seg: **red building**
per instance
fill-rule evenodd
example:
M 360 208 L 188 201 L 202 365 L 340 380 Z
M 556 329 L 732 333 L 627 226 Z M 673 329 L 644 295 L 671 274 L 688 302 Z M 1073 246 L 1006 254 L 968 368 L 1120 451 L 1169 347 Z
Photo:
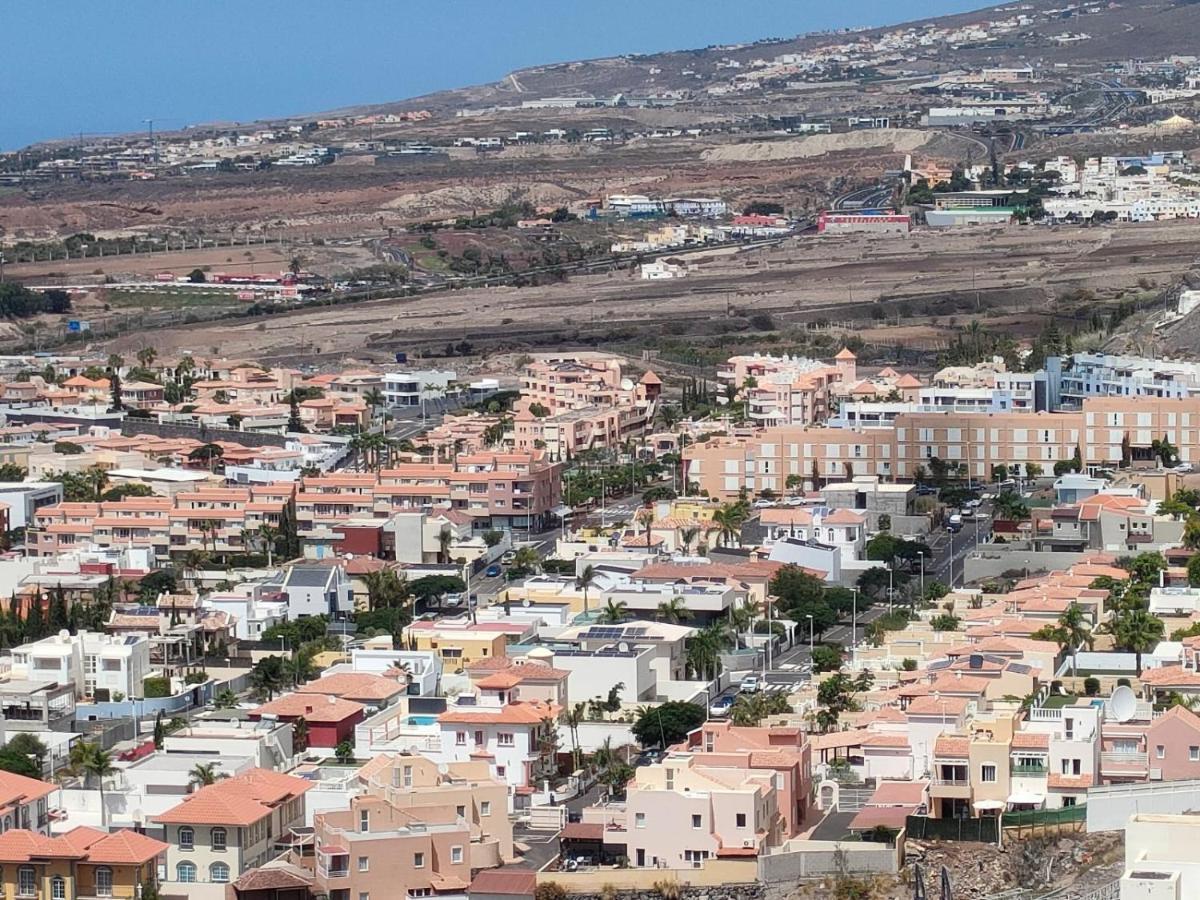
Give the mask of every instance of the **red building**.
M 259 720 L 265 715 L 273 715 L 283 722 L 293 723 L 302 718 L 306 721 L 309 747 L 334 748 L 343 741 L 353 742 L 355 726 L 363 720 L 365 708 L 362 704 L 334 696 L 294 693 L 280 697 L 249 712 L 249 719 Z

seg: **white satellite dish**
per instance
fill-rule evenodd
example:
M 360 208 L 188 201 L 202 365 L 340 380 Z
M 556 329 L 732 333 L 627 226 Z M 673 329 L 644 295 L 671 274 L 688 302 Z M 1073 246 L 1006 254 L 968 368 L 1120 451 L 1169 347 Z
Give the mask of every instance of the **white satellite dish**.
M 630 391 L 634 389 L 635 385 L 632 379 L 625 377 L 620 381 L 620 386 L 623 391 Z
M 1109 707 L 1116 721 L 1122 723 L 1129 721 L 1135 715 L 1137 704 L 1137 698 L 1130 686 L 1120 685 L 1114 689 L 1109 701 Z

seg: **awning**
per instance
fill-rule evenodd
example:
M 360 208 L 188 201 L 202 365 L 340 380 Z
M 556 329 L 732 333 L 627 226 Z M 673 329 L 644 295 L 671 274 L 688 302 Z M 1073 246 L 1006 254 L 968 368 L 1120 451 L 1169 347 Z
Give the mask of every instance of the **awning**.
M 1015 793 L 1009 796 L 1007 802 L 1010 804 L 1018 804 L 1025 805 L 1030 804 L 1035 805 L 1039 805 L 1043 803 L 1045 799 L 1044 794 L 1026 792 L 1024 793 Z
M 974 810 L 1002 810 L 1006 805 L 1005 801 L 995 800 L 980 800 L 973 803 Z

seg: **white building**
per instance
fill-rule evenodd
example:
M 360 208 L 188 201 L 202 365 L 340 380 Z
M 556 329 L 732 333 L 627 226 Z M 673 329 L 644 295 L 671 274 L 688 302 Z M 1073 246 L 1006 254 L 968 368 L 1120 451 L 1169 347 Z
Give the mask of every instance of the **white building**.
M 83 631 L 75 635 L 62 631 L 57 635 L 20 646 L 12 650 L 12 680 L 49 681 L 74 688 L 76 698 L 95 695 L 97 689 L 107 690 L 111 697 L 119 693 L 127 698 L 138 699 L 143 698 L 143 681 L 151 674 L 149 638 L 141 635 L 114 636 Z
M 9 529 L 24 528 L 32 524 L 35 510 L 62 502 L 63 496 L 63 485 L 59 482 L 0 482 L 0 501 L 9 506 Z
M 687 265 L 676 263 L 672 263 L 666 260 L 657 260 L 652 262 L 642 264 L 640 271 L 640 277 L 644 280 L 659 280 L 679 278 L 685 277 L 688 273 Z
M 455 371 L 441 370 L 409 371 L 388 372 L 383 375 L 382 393 L 386 405 L 390 407 L 407 406 L 419 406 L 423 401 L 428 401 L 444 397 L 456 376 Z
M 287 621 L 288 603 L 283 601 L 256 599 L 252 596 L 234 592 L 223 592 L 209 595 L 204 602 L 205 606 L 219 611 L 223 611 L 233 616 L 235 623 L 235 635 L 239 640 L 258 641 L 265 630 Z

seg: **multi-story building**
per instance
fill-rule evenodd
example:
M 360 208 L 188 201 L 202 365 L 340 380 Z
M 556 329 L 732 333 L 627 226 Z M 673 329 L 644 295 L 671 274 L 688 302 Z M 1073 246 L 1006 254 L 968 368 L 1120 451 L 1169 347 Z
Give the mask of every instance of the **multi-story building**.
M 967 413 L 963 414 L 904 412 L 896 416 L 890 427 L 851 429 L 782 427 L 765 429 L 746 437 L 718 437 L 684 449 L 688 479 L 713 496 L 731 496 L 742 490 L 784 492 L 789 475 L 811 484 L 873 474 L 883 480 L 911 480 L 930 470 L 935 460 L 948 466 L 962 466 L 972 479 L 991 480 L 992 467 L 1001 463 L 1025 475 L 1033 464 L 1048 472 L 1057 461 L 1070 460 L 1078 450 L 1085 466 L 1154 465 L 1154 443 L 1166 439 L 1184 462 L 1200 461 L 1200 398 L 1166 399 L 1132 398 L 1085 398 L 1082 411 L 1060 413 L 1038 412 Z
M 456 372 L 447 370 L 420 370 L 416 371 L 400 371 L 383 373 L 381 390 L 385 404 L 389 407 L 414 407 L 426 402 L 444 397 L 456 378 Z
M 439 762 L 448 763 L 482 760 L 488 763 L 490 776 L 514 789 L 537 785 L 541 779 L 553 771 L 556 765 L 549 740 L 561 708 L 536 700 L 512 700 L 512 677 L 502 672 L 474 683 L 476 694 L 460 694 L 437 719 L 441 733 Z
M 37 835 L 47 835 L 50 831 L 48 807 L 48 797 L 58 789 L 55 785 L 32 778 L 5 771 L 0 771 L 0 832 L 7 832 L 13 829 L 21 829 Z
M 57 635 L 17 647 L 12 652 L 12 678 L 36 681 L 51 681 L 60 686 L 71 686 L 77 698 L 96 696 L 96 690 L 102 690 L 110 697 L 117 694 L 133 699 L 142 698 L 144 680 L 151 673 L 150 642 L 144 635 L 115 636 L 84 631 L 71 635 L 64 631 Z
M 363 720 L 366 708 L 363 704 L 334 696 L 296 692 L 279 697 L 250 711 L 248 717 L 254 721 L 279 721 L 293 724 L 303 719 L 307 728 L 307 741 L 309 746 L 333 749 L 345 741 L 354 741 L 355 727 Z
M 275 844 L 288 830 L 305 824 L 305 794 L 313 785 L 312 781 L 263 769 L 252 770 L 201 788 L 152 820 L 163 827 L 168 847 L 165 874 L 172 893 L 186 893 L 188 883 L 228 883 L 247 870 L 261 865 L 275 855 Z
M 129 830 L 109 832 L 81 826 L 54 837 L 23 829 L 6 830 L 0 837 L 0 889 L 9 898 L 51 898 L 55 900 L 73 900 L 84 897 L 137 900 L 147 886 L 155 886 L 158 881 L 158 865 L 167 845 L 146 835 Z
M 1052 392 L 1053 408 L 1080 408 L 1087 397 L 1148 397 L 1162 399 L 1200 397 L 1200 363 L 1098 353 L 1080 352 L 1068 357 L 1047 357 L 1045 367 Z
M 256 535 L 263 524 L 278 528 L 294 490 L 292 485 L 272 485 L 243 488 L 205 488 L 177 493 L 174 497 L 146 497 L 96 503 L 60 502 L 38 509 L 28 538 L 32 555 L 52 556 L 85 543 L 105 547 L 148 547 L 162 564 L 195 550 L 219 554 L 241 554 L 248 551 L 247 535 Z

